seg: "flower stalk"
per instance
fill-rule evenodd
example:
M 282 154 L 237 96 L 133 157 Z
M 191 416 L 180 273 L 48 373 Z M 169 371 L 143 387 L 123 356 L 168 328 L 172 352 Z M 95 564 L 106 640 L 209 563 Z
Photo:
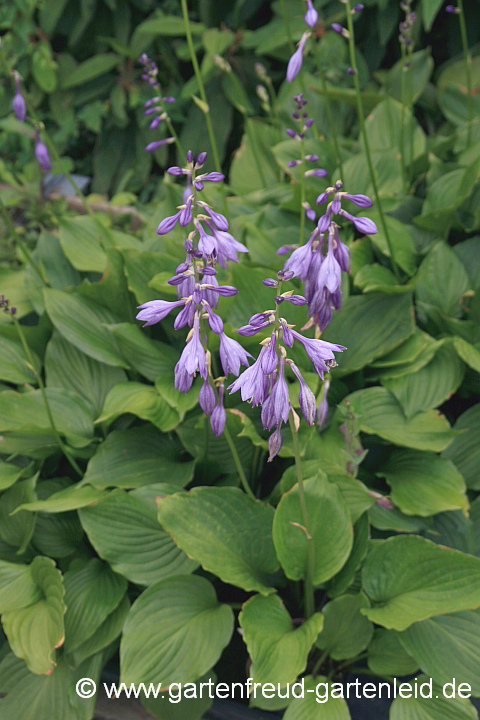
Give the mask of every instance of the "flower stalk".
M 463 0 L 458 0 L 459 19 L 464 57 L 467 83 L 467 105 L 468 119 L 467 142 L 467 147 L 470 147 L 472 139 L 473 104 L 472 73 L 472 58 L 469 49 L 464 10 Z

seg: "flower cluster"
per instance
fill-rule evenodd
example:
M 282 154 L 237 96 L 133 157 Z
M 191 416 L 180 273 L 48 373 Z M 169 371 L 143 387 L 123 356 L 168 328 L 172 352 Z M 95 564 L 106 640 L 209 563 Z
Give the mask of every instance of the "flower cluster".
M 413 28 L 417 18 L 416 12 L 411 9 L 412 0 L 406 0 L 400 4 L 401 9 L 406 13 L 405 20 L 399 24 L 399 41 L 404 46 L 409 46 L 411 51 L 413 47 Z
M 226 414 L 223 405 L 224 390 L 223 385 L 224 377 L 212 379 L 211 355 L 208 349 L 208 329 L 220 336 L 220 359 L 225 377 L 231 373 L 238 376 L 241 365 L 248 365 L 248 354 L 240 344 L 225 334 L 223 321 L 215 311 L 219 297 L 234 296 L 238 291 L 234 286 L 220 285 L 217 280 L 217 264 L 224 268 L 229 261 L 238 261 L 237 252 L 247 252 L 247 248 L 228 232 L 229 226 L 227 218 L 196 197 L 208 181 L 217 182 L 225 179 L 222 173 L 197 174 L 207 159 L 207 153 L 203 152 L 196 157 L 189 150 L 185 169 L 175 166 L 168 169 L 169 173 L 175 176 L 187 176 L 191 193 L 175 215 L 163 219 L 157 229 L 157 234 L 167 234 L 179 223 L 181 227 L 194 226 L 183 243 L 187 258 L 176 269 L 176 274 L 167 281 L 176 288 L 178 300 L 173 302 L 161 300 L 150 301 L 140 306 L 137 319 L 145 321 L 146 326 L 157 323 L 166 317 L 173 309 L 182 308 L 174 321 L 175 329 L 190 327 L 186 345 L 175 368 L 175 385 L 178 390 L 188 393 L 198 372 L 203 379 L 203 385 L 200 392 L 200 404 L 205 413 L 211 415 L 211 426 L 216 435 L 220 435 L 225 428 Z
M 326 211 L 319 220 L 317 226 L 306 244 L 296 249 L 285 263 L 283 272 L 290 273 L 304 282 L 309 315 L 312 319 L 311 324 L 317 325 L 322 332 L 332 320 L 333 309 L 339 310 L 342 303 L 342 272 L 348 272 L 350 268 L 349 249 L 340 239 L 340 226 L 332 219 L 336 215 L 350 219 L 360 232 L 371 234 L 378 232 L 374 222 L 368 218 L 353 216 L 341 207 L 342 200 L 349 200 L 361 207 L 372 207 L 372 200 L 366 196 L 359 194 L 355 195 L 343 192 L 343 182 L 339 181 L 333 187 L 329 187 L 317 197 L 317 204 L 324 204 L 333 194 L 333 199 L 328 203 Z M 286 246 L 277 251 L 280 255 L 289 251 L 293 246 Z M 327 250 L 325 254 L 325 243 L 328 233 Z
M 5 296 L 4 295 L 0 295 L 0 308 L 4 310 L 5 313 L 11 313 L 12 316 L 15 316 L 16 312 L 16 307 L 14 306 L 9 307 L 9 299 L 5 298 Z
M 312 35 L 312 32 L 306 31 L 302 36 L 297 46 L 296 50 L 290 59 L 287 68 L 287 81 L 292 82 L 298 75 L 303 65 L 305 46 L 307 42 Z M 307 4 L 307 10 L 304 16 L 305 23 L 311 28 L 315 28 L 318 21 L 318 13 L 313 6 L 312 0 L 306 0 Z
M 155 129 L 160 126 L 163 122 L 169 120 L 165 105 L 171 104 L 176 102 L 176 98 L 172 96 L 162 96 L 159 94 L 148 100 L 144 104 L 144 116 L 153 116 L 150 126 L 151 129 Z M 144 66 L 144 71 L 141 77 L 144 81 L 158 93 L 160 93 L 161 89 L 157 79 L 158 71 L 156 63 L 145 53 L 140 56 L 139 61 Z M 168 137 L 163 139 L 149 143 L 145 148 L 145 151 L 150 152 L 154 151 L 161 147 L 175 142 L 175 137 Z
M 289 367 L 300 384 L 299 393 L 299 404 L 304 417 L 310 426 L 315 423 L 317 415 L 316 399 L 297 365 L 288 356 L 287 347 L 292 348 L 297 341 L 302 344 L 316 371 L 323 380 L 325 373 L 336 365 L 334 352 L 342 352 L 346 347 L 317 339 L 310 339 L 295 330 L 279 312 L 280 305 L 287 301 L 297 305 L 307 305 L 307 299 L 290 291 L 282 293 L 281 288 L 283 281 L 293 278 L 293 272 L 279 272 L 277 281 L 271 278 L 265 279 L 264 284 L 275 289 L 276 294 L 274 310 L 266 310 L 252 316 L 247 325 L 239 329 L 239 333 L 246 336 L 252 336 L 272 325 L 271 337 L 261 342 L 262 348 L 256 362 L 245 370 L 242 374 L 229 388 L 232 394 L 240 389 L 242 400 L 251 402 L 253 407 L 261 405 L 261 420 L 264 428 L 268 430 L 275 429 L 269 439 L 269 462 L 276 456 L 283 444 L 282 425 L 288 422 L 292 407 L 289 397 L 289 388 L 285 372 Z

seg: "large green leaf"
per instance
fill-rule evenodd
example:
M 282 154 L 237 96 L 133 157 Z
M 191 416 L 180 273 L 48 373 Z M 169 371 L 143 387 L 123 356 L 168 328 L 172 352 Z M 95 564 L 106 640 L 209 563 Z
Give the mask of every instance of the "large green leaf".
M 480 601 L 480 559 L 451 549 L 439 546 L 425 539 L 414 536 L 397 536 L 381 541 L 376 541 L 366 560 L 362 574 L 362 583 L 364 590 L 373 603 L 372 609 L 363 611 L 370 620 L 391 629 L 404 630 L 415 622 L 435 616 L 478 608 Z
M 394 395 L 401 405 L 407 418 L 411 418 L 419 412 L 437 407 L 449 398 L 458 388 L 463 381 L 465 367 L 451 343 L 440 346 L 430 362 L 418 371 L 394 378 L 384 379 L 383 384 Z
M 167 435 L 163 435 L 151 425 L 146 425 L 125 430 L 116 430 L 110 433 L 90 460 L 83 480 L 97 488 L 114 487 L 134 488 L 163 481 L 183 487 L 192 480 L 195 466 L 195 461 L 181 461 L 180 453 L 181 449 Z
M 468 342 L 463 337 L 454 337 L 454 348 L 460 358 L 471 368 L 480 374 L 480 349 Z
M 127 594 L 125 595 L 117 607 L 103 622 L 91 636 L 79 645 L 71 655 L 68 655 L 68 661 L 75 666 L 79 665 L 86 659 L 111 645 L 121 634 L 125 621 L 131 605 Z
M 64 577 L 65 587 L 65 601 L 67 608 L 65 619 L 65 651 L 70 653 L 77 649 L 84 642 L 94 635 L 110 614 L 118 607 L 126 592 L 128 583 L 125 578 L 113 572 L 108 565 L 97 558 L 92 558 L 85 563 L 81 561 L 77 561 L 71 565 Z
M 344 567 L 330 580 L 326 584 L 326 588 L 330 598 L 336 598 L 346 591 L 354 581 L 357 571 L 365 558 L 367 551 L 369 539 L 369 529 L 368 514 L 364 513 L 358 520 L 354 526 L 354 535 L 352 551 Z
M 480 632 L 480 610 L 438 616 L 415 623 L 397 636 L 407 652 L 414 657 L 423 671 L 427 673 L 438 683 L 442 685 L 450 681 L 455 677 L 457 684 L 467 682 L 471 686 L 472 694 L 477 697 L 480 695 L 480 680 L 478 672 L 479 660 Z
M 361 608 L 369 608 L 371 604 L 362 592 L 357 595 L 343 595 L 327 603 L 323 609 L 325 621 L 323 630 L 318 637 L 316 644 L 321 650 L 328 650 L 329 656 L 336 660 L 340 660 L 352 658 L 364 651 L 372 639 L 374 628 L 370 620 L 360 613 Z
M 384 628 L 377 628 L 374 633 L 374 637 L 368 647 L 368 667 L 375 673 L 381 676 L 386 675 L 395 676 L 399 677 L 413 674 L 418 668 L 418 663 L 407 653 L 399 639 L 401 634 L 394 630 L 388 630 Z
M 353 531 L 350 513 L 338 487 L 321 476 L 313 476 L 304 481 L 304 490 L 308 516 L 308 530 L 312 538 L 309 539 L 301 504 L 300 487 L 296 485 L 282 497 L 275 512 L 273 527 L 273 539 L 277 555 L 287 577 L 293 580 L 299 580 L 305 578 L 307 572 L 309 544 L 313 543 L 315 560 L 312 580 L 314 584 L 319 584 L 333 577 L 345 564 L 352 548 L 353 540 Z
M 21 608 L 27 607 L 38 601 L 42 596 L 41 590 L 36 582 L 36 574 L 34 577 L 32 565 L 21 565 L 16 563 L 12 563 L 0 560 L 0 612 L 4 612 Z M 45 559 L 35 562 L 42 564 Z
M 197 576 L 179 576 L 162 580 L 146 590 L 134 603 L 125 623 L 120 650 L 121 679 L 126 683 L 161 683 L 165 689 L 173 682 L 183 683 L 196 681 L 217 662 L 224 648 L 230 640 L 233 631 L 234 617 L 230 607 L 218 603 L 213 585 L 207 579 Z
M 22 475 L 25 469 L 11 463 L 6 462 L 0 458 L 0 491 L 6 490 L 6 489 L 15 484 L 15 483 Z
M 453 462 L 463 476 L 469 488 L 480 491 L 480 405 L 476 404 L 470 408 L 459 417 L 454 426 L 455 431 L 461 431 L 448 448 L 444 451 L 443 456 Z
M 413 362 L 421 353 L 427 347 L 430 336 L 422 332 L 419 328 L 415 328 L 414 334 L 409 337 L 406 341 L 392 351 L 374 361 L 371 367 L 378 368 L 386 368 L 394 366 L 407 365 Z
M 141 585 L 150 585 L 171 575 L 189 574 L 195 570 L 197 563 L 186 556 L 175 544 L 171 537 L 157 522 L 155 504 L 149 504 L 133 494 L 120 489 L 111 492 L 109 497 L 97 505 L 80 509 L 79 514 L 82 525 L 97 553 L 111 565 L 112 569 L 131 581 Z M 175 490 L 174 486 L 154 485 L 155 493 L 164 495 Z
M 275 594 L 267 596 L 255 595 L 245 603 L 239 616 L 239 621 L 244 633 L 243 637 L 252 661 L 250 672 L 253 682 L 278 684 L 281 688 L 295 681 L 305 670 L 309 653 L 318 635 L 323 627 L 323 614 L 315 613 L 296 629 L 288 612 L 279 596 Z
M 17 384 L 25 383 L 36 384 L 36 376 L 30 364 L 28 357 L 20 344 L 6 337 L 0 337 L 0 379 L 6 381 Z M 41 362 L 37 355 L 31 350 L 37 372 L 41 367 Z
M 389 236 L 397 264 L 410 276 L 414 274 L 416 270 L 416 251 L 411 226 L 406 225 L 390 215 L 386 215 L 385 220 L 387 227 Z M 380 214 L 378 210 L 368 210 L 367 216 L 375 222 L 377 226 L 377 233 L 370 235 L 372 241 L 386 256 L 390 257 L 390 252 L 387 240 L 384 232 Z
M 436 16 L 440 9 L 442 5 L 442 0 L 423 0 L 422 5 L 422 18 L 425 29 L 428 33 L 430 31 Z
M 41 499 L 30 502 L 25 502 L 16 508 L 15 513 L 25 510 L 32 512 L 55 513 L 62 513 L 78 509 L 93 504 L 95 504 L 109 497 L 109 493 L 87 485 L 81 485 L 78 483 L 53 493 L 46 499 Z
M 46 311 L 57 330 L 71 343 L 84 353 L 99 361 L 113 366 L 128 367 L 127 363 L 120 352 L 113 336 L 104 325 L 116 323 L 117 318 L 107 309 L 82 296 L 52 289 L 45 289 L 44 296 Z
M 425 412 L 419 413 L 410 419 L 406 419 L 401 406 L 392 394 L 386 388 L 374 387 L 354 392 L 348 397 L 354 411 L 360 416 L 359 421 L 360 429 L 369 434 L 375 434 L 395 444 L 422 450 L 442 451 L 450 444 L 455 436 L 446 419 L 432 410 Z
M 425 305 L 432 305 L 446 315 L 452 317 L 460 317 L 462 310 L 461 304 L 464 293 L 469 289 L 470 281 L 464 265 L 455 252 L 445 242 L 440 242 L 433 247 L 423 261 L 419 270 L 419 277 L 416 287 L 416 293 L 417 301 Z
M 126 374 L 122 368 L 109 366 L 90 357 L 69 342 L 55 330 L 48 344 L 45 359 L 45 368 L 48 386 L 73 390 L 86 399 L 93 409 L 95 416 L 99 415 L 102 409 L 105 398 L 111 388 L 116 384 L 127 380 Z
M 149 380 L 154 382 L 162 374 L 169 376 L 170 384 L 173 384 L 173 372 L 175 365 L 179 358 L 179 353 L 171 346 L 161 342 L 151 340 L 140 327 L 129 323 L 120 323 L 109 327 L 117 341 L 123 355 L 131 366 Z
M 153 387 L 137 382 L 124 382 L 116 385 L 112 388 L 106 397 L 102 413 L 96 422 L 104 422 L 110 424 L 120 416 L 128 412 L 154 424 L 159 430 L 167 432 L 177 427 L 180 421 L 180 415 L 166 403 Z
M 76 216 L 78 217 L 60 219 L 59 238 L 62 249 L 66 256 L 76 270 L 103 272 L 107 261 L 106 254 L 102 246 L 102 236 L 101 225 L 89 216 Z
M 210 684 L 216 685 L 216 673 L 212 671 L 200 677 L 195 683 L 182 686 L 176 685 L 169 688 L 169 697 L 173 701 L 163 704 L 164 694 L 160 694 L 155 698 L 152 694 L 147 699 L 144 694 L 139 697 L 143 706 L 150 715 L 159 720 L 201 720 L 213 704 L 213 695 L 204 691 Z
M 466 494 L 465 481 L 452 462 L 433 453 L 408 450 L 397 450 L 391 454 L 388 461 L 377 474 L 385 477 L 392 490 L 392 501 L 404 513 L 408 515 L 427 516 L 450 510 L 467 510 L 469 505 Z
M 38 589 L 39 597 L 31 604 L 3 610 L 2 620 L 4 630 L 11 648 L 15 655 L 25 661 L 30 671 L 37 674 L 48 674 L 52 672 L 55 665 L 55 648 L 60 646 L 64 640 L 64 615 L 65 611 L 63 578 L 60 571 L 56 569 L 54 561 L 49 558 L 37 556 L 28 568 L 33 582 Z
M 2 494 L 0 506 L 0 538 L 9 544 L 18 548 L 19 555 L 24 552 L 33 535 L 35 524 L 35 516 L 23 512 L 13 517 L 11 513 L 23 503 L 29 502 L 36 499 L 35 487 L 37 479 L 37 475 L 29 479 L 20 481 L 12 487 Z
M 68 390 L 56 388 L 46 388 L 46 393 L 56 428 L 60 434 L 65 435 L 72 445 L 80 447 L 88 444 L 93 436 L 92 410 L 82 397 L 75 392 Z M 5 391 L 0 394 L 0 431 L 21 431 L 34 429 L 39 431 L 51 429 L 51 425 L 41 390 L 22 393 L 11 391 Z
M 410 62 L 409 69 L 412 85 L 412 101 L 416 102 L 426 87 L 434 67 L 434 62 L 431 56 L 431 50 L 428 48 L 413 53 L 409 59 Z M 405 74 L 404 65 L 405 61 L 402 59 L 397 61 L 393 68 L 389 71 L 385 89 L 391 95 L 401 102 L 402 100 L 402 74 Z M 408 89 L 409 79 L 405 83 Z
M 394 700 L 390 709 L 389 720 L 478 720 L 478 712 L 469 700 L 453 694 L 452 685 L 448 687 L 431 684 L 431 679 L 424 675 L 420 675 L 416 680 L 415 686 L 419 688 L 425 683 L 424 691 L 426 698 L 418 692 L 414 693 L 413 688 L 409 697 L 398 696 Z M 452 696 L 444 695 L 444 692 L 451 692 Z
M 225 582 L 241 587 L 248 591 L 256 590 L 264 594 L 272 592 L 271 577 L 279 568 L 272 539 L 273 508 L 265 503 L 251 499 L 239 489 L 230 487 L 217 488 L 211 487 L 197 487 L 188 493 L 182 492 L 158 499 L 158 513 L 161 524 L 172 536 L 179 547 L 201 564 L 204 569 L 215 574 Z
M 104 53 L 93 56 L 76 66 L 63 80 L 61 85 L 63 90 L 81 85 L 108 72 L 118 65 L 122 60 L 121 56 L 111 53 Z
M 331 323 L 323 334 L 322 339 L 344 345 L 348 348 L 338 358 L 339 367 L 336 373 L 347 374 L 360 369 L 377 358 L 385 355 L 406 340 L 414 331 L 412 299 L 410 294 L 400 295 L 387 295 L 371 293 L 365 295 L 349 297 L 344 306 L 334 317 Z
M 284 715 L 285 720 L 350 720 L 351 716 L 343 693 L 339 694 L 339 683 L 332 684 L 326 677 L 309 675 L 303 679 L 304 685 L 304 691 L 301 698 L 293 699 L 289 705 Z

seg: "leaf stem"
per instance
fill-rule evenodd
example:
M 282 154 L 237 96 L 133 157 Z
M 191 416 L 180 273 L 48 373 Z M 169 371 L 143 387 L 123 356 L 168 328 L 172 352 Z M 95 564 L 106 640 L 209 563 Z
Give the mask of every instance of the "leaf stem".
M 208 110 L 204 113 L 209 137 L 217 172 L 222 172 L 221 165 L 209 107 L 202 76 L 195 49 L 193 42 L 189 20 L 187 0 L 181 0 L 181 4 L 184 21 L 186 37 L 191 59 L 198 85 L 201 98 L 203 102 L 207 106 Z M 224 186 L 222 185 L 222 190 L 225 212 L 229 211 Z
M 37 369 L 31 352 L 20 324 L 16 317 L 13 315 L 13 321 L 25 352 L 28 358 L 29 362 L 37 380 L 45 406 L 48 418 L 53 432 L 62 451 L 70 464 L 80 477 L 83 478 L 83 473 L 65 445 L 56 427 L 44 384 L 40 374 Z
M 289 415 L 289 424 L 291 429 L 297 478 L 299 487 L 300 506 L 303 518 L 303 523 L 307 533 L 308 543 L 308 550 L 307 565 L 305 573 L 304 586 L 304 593 L 305 615 L 307 619 L 312 616 L 315 610 L 313 579 L 315 563 L 315 549 L 313 543 L 313 539 L 309 527 L 308 514 L 304 488 L 304 482 L 298 435 L 292 410 Z
M 467 147 L 470 147 L 471 143 L 473 111 L 472 71 L 471 73 L 472 63 L 472 59 L 468 45 L 468 39 L 464 11 L 463 0 L 458 0 L 459 17 L 461 34 L 464 57 L 467 82 L 467 90 L 468 94 L 467 98 L 468 118 Z
M 361 133 L 363 138 L 366 157 L 376 201 L 378 208 L 382 227 L 389 251 L 393 269 L 397 279 L 400 279 L 400 273 L 394 256 L 393 247 L 389 234 L 379 194 L 375 172 L 372 161 L 369 143 L 365 126 L 365 118 L 362 97 L 361 98 L 360 84 L 356 61 L 355 37 L 354 32 L 353 19 L 351 11 L 351 0 L 346 0 L 346 6 L 348 30 L 348 40 L 351 66 L 354 71 L 354 80 L 358 115 Z
M 257 500 L 248 482 L 242 465 L 235 446 L 234 442 L 230 433 L 227 426 L 225 426 L 224 433 L 225 438 L 229 446 L 232 456 L 235 465 L 245 492 L 254 500 Z

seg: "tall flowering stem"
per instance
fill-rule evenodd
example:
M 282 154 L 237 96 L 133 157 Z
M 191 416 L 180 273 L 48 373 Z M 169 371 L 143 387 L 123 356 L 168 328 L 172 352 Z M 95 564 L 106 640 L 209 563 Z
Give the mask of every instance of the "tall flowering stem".
M 313 578 L 315 566 L 315 550 L 313 542 L 313 537 L 310 531 L 307 507 L 304 488 L 304 482 L 298 434 L 295 422 L 295 418 L 292 410 L 289 414 L 289 423 L 292 435 L 296 472 L 299 490 L 300 503 L 304 527 L 307 536 L 308 546 L 307 567 L 306 567 L 304 583 L 304 601 L 305 617 L 308 618 L 312 616 L 315 610 L 314 593 Z
M 252 499 L 256 500 L 255 494 L 253 492 L 249 484 L 244 471 L 242 464 L 235 446 L 235 444 L 227 426 L 225 426 L 224 433 L 225 438 L 230 449 L 233 460 L 241 481 L 243 487 L 247 495 L 249 495 Z
M 464 57 L 467 82 L 467 97 L 468 119 L 467 142 L 467 147 L 470 147 L 472 138 L 473 104 L 472 73 L 471 74 L 472 62 L 472 58 L 469 50 L 467 33 L 465 19 L 463 0 L 458 0 L 458 11 Z
M 348 40 L 351 66 L 352 68 L 356 94 L 357 108 L 361 132 L 364 143 L 366 156 L 375 197 L 379 212 L 380 219 L 390 255 L 393 269 L 397 279 L 400 279 L 400 274 L 398 266 L 395 259 L 392 242 L 389 233 L 379 194 L 376 176 L 372 161 L 370 148 L 365 126 L 365 118 L 359 78 L 356 61 L 355 37 L 354 32 L 353 17 L 351 5 L 351 0 L 346 0 L 345 4 L 347 13 L 348 32 L 346 35 Z
M 404 136 L 405 114 L 405 109 L 406 105 L 405 100 L 405 74 L 407 70 L 406 63 L 406 49 L 404 44 L 401 44 L 401 53 L 403 62 L 401 76 L 401 94 L 402 112 L 399 138 L 400 146 L 400 159 L 405 193 L 408 191 L 408 186 L 405 163 L 405 159 L 404 144 L 405 140 Z
M 187 0 L 181 0 L 181 4 L 184 21 L 186 37 L 192 63 L 199 88 L 201 98 L 208 110 L 204 112 L 206 121 L 207 129 L 217 172 L 221 172 L 221 165 L 209 107 L 202 76 L 193 42 L 190 25 L 189 18 Z M 228 205 L 223 184 L 222 189 L 225 213 L 228 209 Z
M 329 129 L 334 147 L 335 152 L 340 173 L 340 177 L 344 177 L 342 161 L 338 141 L 336 130 L 336 125 L 334 120 L 331 102 L 326 81 L 325 73 L 322 65 L 318 43 L 316 43 L 316 54 L 317 66 L 322 86 L 323 94 L 326 104 Z

